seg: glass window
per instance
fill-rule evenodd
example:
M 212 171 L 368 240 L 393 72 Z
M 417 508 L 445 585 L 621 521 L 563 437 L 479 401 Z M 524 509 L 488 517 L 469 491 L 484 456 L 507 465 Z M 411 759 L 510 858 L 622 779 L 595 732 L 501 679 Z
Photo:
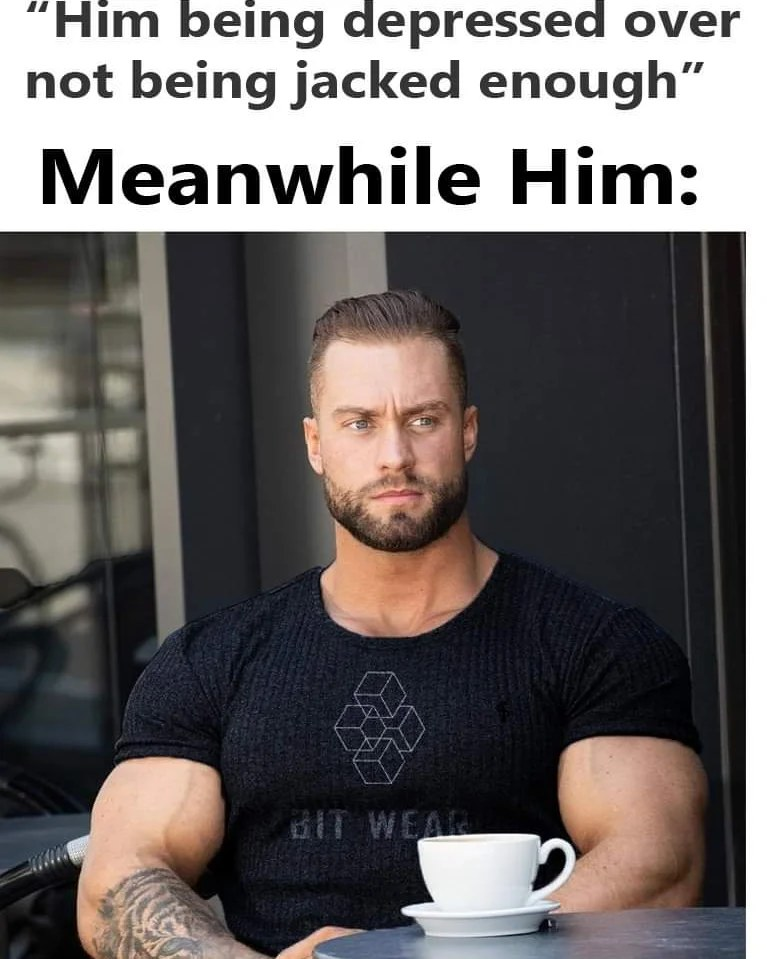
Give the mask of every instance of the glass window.
M 0 234 L 0 567 L 22 572 L 37 590 L 23 599 L 7 573 L 0 599 L 0 727 L 0 756 L 5 762 L 52 782 L 88 806 L 109 768 L 125 699 L 156 639 L 143 370 L 135 236 L 131 234 Z

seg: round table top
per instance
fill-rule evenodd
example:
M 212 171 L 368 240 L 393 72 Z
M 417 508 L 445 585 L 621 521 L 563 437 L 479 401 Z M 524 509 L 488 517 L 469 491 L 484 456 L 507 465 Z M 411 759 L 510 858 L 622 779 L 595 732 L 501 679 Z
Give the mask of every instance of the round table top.
M 424 935 L 420 927 L 414 924 L 393 929 L 371 931 L 326 941 L 314 950 L 314 959 L 505 959 L 645 959 L 674 956 L 684 959 L 719 959 L 723 957 L 745 957 L 745 910 L 736 908 L 690 908 L 686 909 L 648 909 L 613 912 L 564 914 L 554 917 L 536 933 L 512 936 L 477 938 L 442 938 Z

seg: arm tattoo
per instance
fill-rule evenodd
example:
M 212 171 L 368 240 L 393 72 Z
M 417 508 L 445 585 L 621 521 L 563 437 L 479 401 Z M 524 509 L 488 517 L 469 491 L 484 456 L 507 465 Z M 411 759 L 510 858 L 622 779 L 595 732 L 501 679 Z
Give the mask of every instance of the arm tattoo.
M 98 909 L 98 926 L 93 943 L 98 959 L 232 959 L 264 959 L 235 940 L 206 904 L 172 871 L 162 868 L 147 868 L 126 877 L 105 895 Z

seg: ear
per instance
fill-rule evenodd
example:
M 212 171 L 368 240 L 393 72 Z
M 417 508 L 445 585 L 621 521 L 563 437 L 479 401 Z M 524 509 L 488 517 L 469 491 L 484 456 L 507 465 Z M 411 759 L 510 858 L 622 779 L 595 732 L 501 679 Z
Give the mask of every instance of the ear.
M 320 443 L 318 425 L 315 417 L 304 417 L 303 422 L 304 435 L 306 446 L 308 459 L 312 468 L 318 475 L 322 475 L 324 471 L 323 463 L 320 448 Z
M 473 456 L 476 449 L 478 437 L 478 410 L 476 406 L 470 406 L 465 409 L 463 417 L 463 432 L 464 454 L 465 462 L 469 462 Z

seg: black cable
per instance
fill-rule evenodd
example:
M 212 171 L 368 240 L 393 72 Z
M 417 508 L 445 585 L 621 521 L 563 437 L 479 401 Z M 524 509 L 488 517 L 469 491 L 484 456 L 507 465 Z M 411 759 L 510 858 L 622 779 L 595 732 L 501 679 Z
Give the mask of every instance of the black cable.
M 0 909 L 34 892 L 70 881 L 78 876 L 89 837 L 85 836 L 50 848 L 0 874 Z
M 0 910 L 34 892 L 39 891 L 74 880 L 78 876 L 88 846 L 89 834 L 70 841 L 51 847 L 23 862 L 0 874 Z M 204 899 L 208 899 L 216 894 L 216 884 L 214 874 L 206 870 L 195 887 L 195 891 Z
M 108 561 L 103 558 L 96 558 L 88 562 L 76 572 L 58 581 L 42 586 L 31 586 L 31 591 L 27 593 L 0 610 L 0 624 L 13 614 L 40 602 L 71 586 L 78 585 L 85 585 L 92 581 L 96 581 L 104 572 L 104 564 Z M 145 552 L 143 549 L 119 554 L 111 558 L 111 562 L 119 562 L 125 560 L 131 560 Z

